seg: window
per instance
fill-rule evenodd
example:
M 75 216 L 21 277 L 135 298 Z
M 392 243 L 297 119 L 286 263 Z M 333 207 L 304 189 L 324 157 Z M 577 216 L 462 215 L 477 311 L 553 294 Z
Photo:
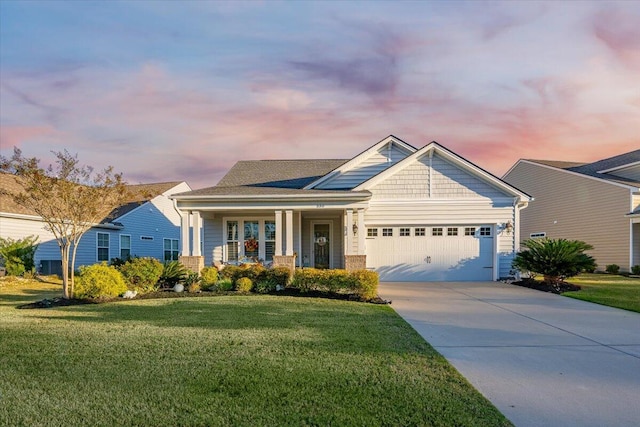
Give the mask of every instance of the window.
M 151 236 L 142 236 L 141 235 L 140 240 L 147 241 L 152 241 L 155 239 Z
M 163 239 L 164 243 L 164 261 L 173 261 L 178 260 L 179 255 L 178 246 L 178 239 L 168 239 Z
M 109 261 L 109 233 L 103 233 L 97 232 L 97 261 L 101 262 L 102 261 Z
M 458 234 L 458 228 L 454 227 L 450 227 L 448 228 L 447 229 L 447 236 L 457 236 Z
M 272 261 L 275 251 L 275 221 L 264 221 L 265 235 L 265 261 Z
M 475 236 L 476 230 L 476 228 L 474 227 L 465 227 L 465 236 Z
M 393 235 L 393 229 L 391 228 L 383 228 L 382 231 L 382 236 L 387 237 L 392 237 Z
M 480 227 L 480 236 L 491 236 L 491 228 L 489 227 Z
M 426 234 L 426 230 L 423 226 L 422 228 L 415 228 L 414 232 L 414 236 L 425 236 Z
M 131 236 L 129 235 L 120 235 L 120 258 L 124 260 L 124 259 L 128 259 L 131 255 Z
M 410 236 L 410 228 L 400 228 L 399 233 L 400 236 Z
M 227 250 L 227 261 L 238 261 L 238 221 L 227 221 L 227 244 L 226 242 Z
M 530 234 L 530 238 L 542 238 L 546 237 L 546 232 L 535 232 L 537 233 L 532 233 Z
M 432 230 L 432 236 L 442 236 L 443 234 L 443 228 L 439 227 L 434 227 Z
M 378 235 L 378 229 L 376 228 L 368 228 L 367 231 L 367 237 L 377 237 Z

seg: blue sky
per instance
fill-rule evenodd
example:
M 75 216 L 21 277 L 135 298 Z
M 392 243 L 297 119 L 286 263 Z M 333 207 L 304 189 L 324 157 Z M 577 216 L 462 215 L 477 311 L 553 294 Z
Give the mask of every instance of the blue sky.
M 65 149 L 78 154 L 81 161 L 99 168 L 113 165 L 130 183 L 185 180 L 195 188 L 213 185 L 239 159 L 307 158 L 350 158 L 391 133 L 418 148 L 434 140 L 499 176 L 520 158 L 590 161 L 640 148 L 640 2 L 361 2 L 53 1 L 0 1 L 0 6 L 0 154 L 9 155 L 15 146 L 49 164 L 52 152 Z

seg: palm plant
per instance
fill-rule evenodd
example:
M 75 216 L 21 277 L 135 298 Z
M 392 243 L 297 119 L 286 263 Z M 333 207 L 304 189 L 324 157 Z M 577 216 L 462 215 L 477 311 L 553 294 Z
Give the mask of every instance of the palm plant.
M 528 239 L 521 244 L 527 249 L 519 252 L 514 259 L 513 267 L 521 271 L 527 271 L 543 275 L 545 281 L 556 288 L 566 278 L 575 276 L 585 270 L 595 269 L 596 265 L 594 258 L 584 252 L 594 248 L 590 245 L 580 240 L 554 239 Z

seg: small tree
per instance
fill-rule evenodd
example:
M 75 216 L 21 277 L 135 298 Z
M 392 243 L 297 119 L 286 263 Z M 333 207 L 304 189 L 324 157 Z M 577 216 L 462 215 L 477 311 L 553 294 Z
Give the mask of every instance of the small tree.
M 529 271 L 543 275 L 546 282 L 557 288 L 559 283 L 568 277 L 572 277 L 587 269 L 596 268 L 595 259 L 583 252 L 594 248 L 583 241 L 562 239 L 529 239 L 522 243 L 527 249 L 518 253 L 513 262 L 513 267 L 523 271 Z
M 7 274 L 12 275 L 22 275 L 27 271 L 31 271 L 34 267 L 34 256 L 38 246 L 37 241 L 39 237 L 32 235 L 22 239 L 0 238 L 0 263 L 3 263 L 6 268 Z
M 77 248 L 81 238 L 90 228 L 108 217 L 111 211 L 126 200 L 128 196 L 121 174 L 114 174 L 112 166 L 94 175 L 93 167 L 80 165 L 77 156 L 73 156 L 66 151 L 53 153 L 56 158 L 55 167 L 51 165 L 46 169 L 39 167 L 39 158 L 25 158 L 19 148 L 15 148 L 12 158 L 0 157 L 0 169 L 15 174 L 22 191 L 12 192 L 6 189 L 0 189 L 2 193 L 11 196 L 16 203 L 33 211 L 45 221 L 45 228 L 53 234 L 60 248 L 62 261 L 63 289 L 63 298 L 72 298 L 74 293 L 74 268 Z

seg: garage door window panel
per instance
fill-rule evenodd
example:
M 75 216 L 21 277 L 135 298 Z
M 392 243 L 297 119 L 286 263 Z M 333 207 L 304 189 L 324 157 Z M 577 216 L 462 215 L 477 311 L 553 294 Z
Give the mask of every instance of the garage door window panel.
M 383 228 L 382 231 L 382 236 L 385 237 L 392 237 L 393 235 L 393 229 L 391 228 Z

